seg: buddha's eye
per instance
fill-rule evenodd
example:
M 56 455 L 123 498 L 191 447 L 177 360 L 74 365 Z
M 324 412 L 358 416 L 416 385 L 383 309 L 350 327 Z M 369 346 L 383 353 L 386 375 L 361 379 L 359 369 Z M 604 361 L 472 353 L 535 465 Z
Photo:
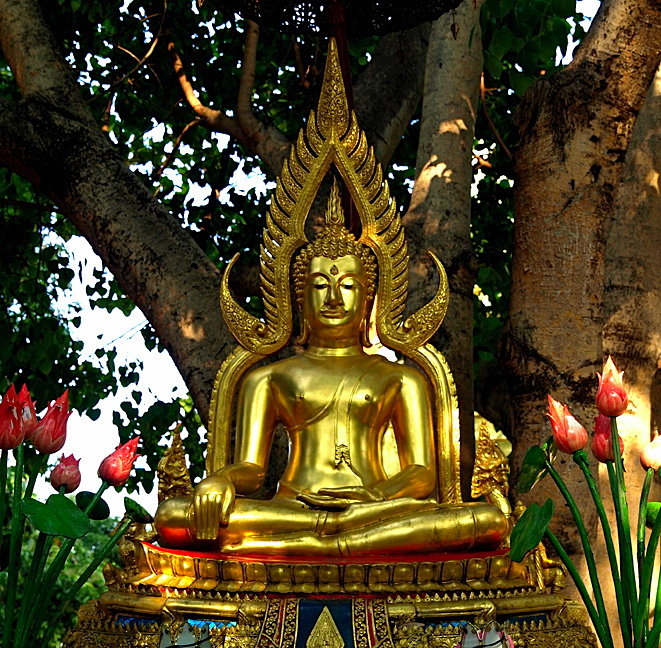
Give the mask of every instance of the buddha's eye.
M 342 284 L 342 288 L 348 290 L 352 290 L 356 288 L 356 287 L 355 283 L 351 282 L 346 282 Z

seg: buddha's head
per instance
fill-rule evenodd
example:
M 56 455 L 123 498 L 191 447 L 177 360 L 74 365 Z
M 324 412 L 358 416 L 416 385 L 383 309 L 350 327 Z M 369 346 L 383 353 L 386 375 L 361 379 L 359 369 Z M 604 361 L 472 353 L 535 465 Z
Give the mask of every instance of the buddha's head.
M 298 341 L 303 345 L 309 340 L 310 334 L 321 339 L 346 339 L 360 336 L 363 346 L 369 346 L 367 330 L 376 287 L 376 262 L 372 251 L 366 246 L 359 244 L 343 224 L 343 216 L 335 187 L 331 194 L 326 216 L 326 225 L 313 242 L 301 249 L 294 262 L 293 273 L 295 296 L 301 319 L 301 334 Z

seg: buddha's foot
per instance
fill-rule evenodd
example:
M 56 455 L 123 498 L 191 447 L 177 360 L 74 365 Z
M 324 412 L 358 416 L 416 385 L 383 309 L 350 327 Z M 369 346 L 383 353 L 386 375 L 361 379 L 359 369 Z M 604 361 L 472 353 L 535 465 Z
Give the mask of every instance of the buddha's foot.
M 335 557 L 340 555 L 337 537 L 322 537 L 312 533 L 299 532 L 288 534 L 275 535 L 268 537 L 246 537 L 239 543 L 222 547 L 222 553 L 241 556 L 252 555 L 287 556 L 287 555 L 312 556 L 325 555 L 329 557 Z
M 438 504 L 435 500 L 429 499 L 422 500 L 409 497 L 385 501 L 358 503 L 353 504 L 341 512 L 328 512 L 325 518 L 321 520 L 316 531 L 320 536 L 328 536 L 335 535 L 343 531 L 348 531 L 365 527 L 373 523 L 386 520 L 409 513 L 438 508 Z

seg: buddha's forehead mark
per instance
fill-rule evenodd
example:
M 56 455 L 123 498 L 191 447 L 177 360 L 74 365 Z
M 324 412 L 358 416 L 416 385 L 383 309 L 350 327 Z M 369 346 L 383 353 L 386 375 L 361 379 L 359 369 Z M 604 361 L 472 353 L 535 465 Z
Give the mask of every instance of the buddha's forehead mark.
M 308 272 L 309 275 L 320 273 L 329 276 L 345 275 L 349 274 L 362 276 L 364 273 L 364 268 L 361 260 L 354 255 L 347 255 L 335 259 L 331 259 L 327 257 L 316 256 L 311 259 Z

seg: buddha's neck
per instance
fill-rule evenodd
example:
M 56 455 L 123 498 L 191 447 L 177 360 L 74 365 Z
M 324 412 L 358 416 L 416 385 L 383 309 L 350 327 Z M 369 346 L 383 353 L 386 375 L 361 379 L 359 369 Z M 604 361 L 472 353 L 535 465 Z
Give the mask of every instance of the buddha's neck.
M 362 346 L 356 338 L 331 340 L 327 339 L 322 340 L 312 335 L 308 348 L 305 353 L 316 355 L 330 357 L 358 355 L 364 353 Z

